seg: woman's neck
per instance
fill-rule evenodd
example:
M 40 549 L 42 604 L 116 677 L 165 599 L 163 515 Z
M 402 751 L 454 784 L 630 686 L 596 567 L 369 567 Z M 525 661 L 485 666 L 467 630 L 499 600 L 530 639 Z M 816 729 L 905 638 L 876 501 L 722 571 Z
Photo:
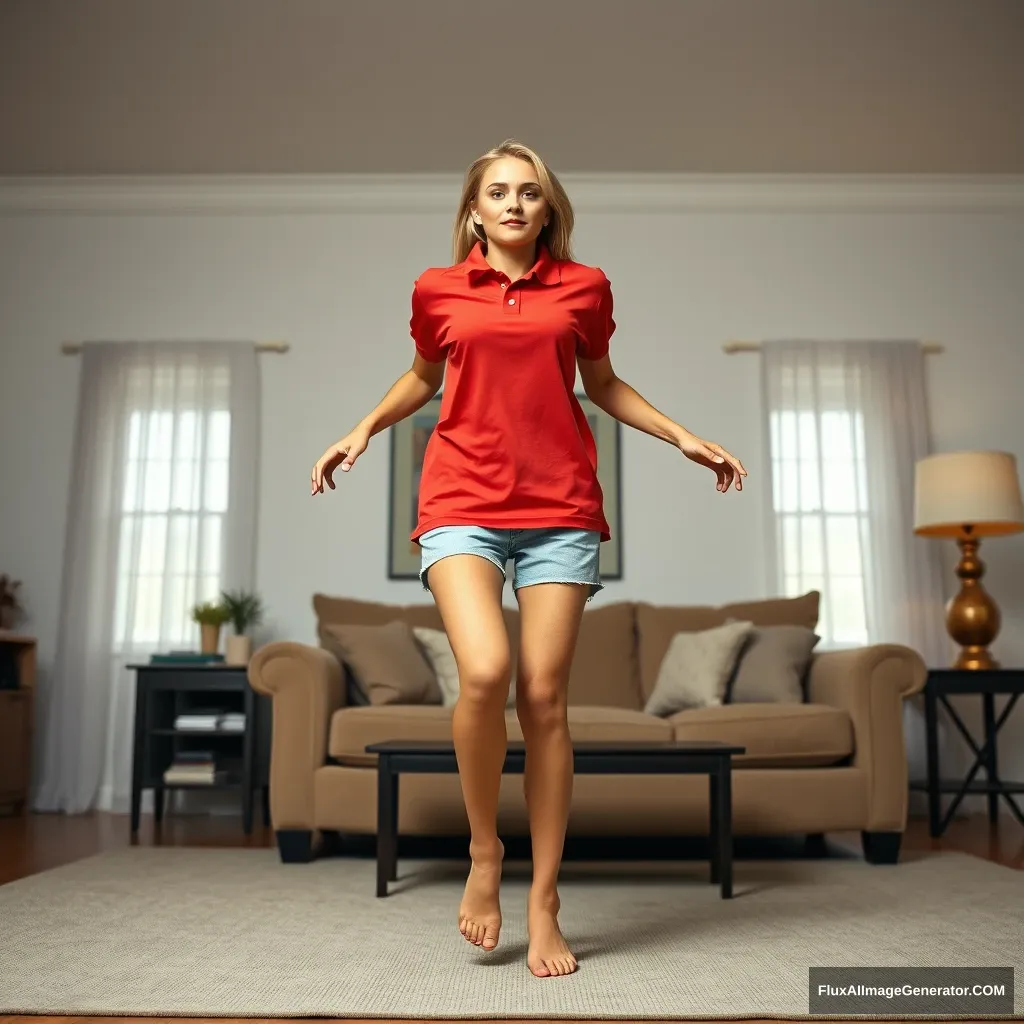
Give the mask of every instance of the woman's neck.
M 512 281 L 516 281 L 527 273 L 536 261 L 537 247 L 537 242 L 525 246 L 509 247 L 503 247 L 489 240 L 485 254 L 485 259 L 492 268 L 504 274 Z

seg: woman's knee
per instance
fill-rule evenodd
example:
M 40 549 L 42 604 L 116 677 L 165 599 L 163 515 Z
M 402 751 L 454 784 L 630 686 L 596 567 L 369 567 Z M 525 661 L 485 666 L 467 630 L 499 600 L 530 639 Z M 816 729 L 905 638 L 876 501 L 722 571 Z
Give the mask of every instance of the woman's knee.
M 553 678 L 543 679 L 520 680 L 517 685 L 516 702 L 517 715 L 523 725 L 554 723 L 566 720 L 567 704 L 565 686 L 561 680 Z
M 510 683 L 511 672 L 510 659 L 507 654 L 496 652 L 489 656 L 471 658 L 468 664 L 459 666 L 459 689 L 460 699 L 464 698 L 473 704 L 505 703 Z

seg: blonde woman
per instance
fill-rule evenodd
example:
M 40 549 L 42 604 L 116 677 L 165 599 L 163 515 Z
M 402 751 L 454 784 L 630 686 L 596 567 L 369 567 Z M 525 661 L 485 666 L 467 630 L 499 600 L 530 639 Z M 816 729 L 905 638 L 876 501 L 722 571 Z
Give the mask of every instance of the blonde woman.
M 414 540 L 421 546 L 421 582 L 437 604 L 458 665 L 460 694 L 453 712 L 453 736 L 470 830 L 470 870 L 457 919 L 464 938 L 487 951 L 496 948 L 501 924 L 499 889 L 504 849 L 496 830 L 498 795 L 506 746 L 505 708 L 510 686 L 511 652 L 501 610 L 506 563 L 515 563 L 514 585 L 521 621 L 516 707 L 527 749 L 524 784 L 532 844 L 533 876 L 528 901 L 528 968 L 539 978 L 573 973 L 578 964 L 560 929 L 558 883 L 573 782 L 566 699 L 568 677 L 585 603 L 602 588 L 598 567 L 600 544 L 611 538 L 597 476 L 595 442 L 574 391 L 577 367 L 587 396 L 616 420 L 677 447 L 687 459 L 713 470 L 718 491 L 740 490 L 746 472 L 740 461 L 716 444 L 706 442 L 658 411 L 615 374 L 608 356 L 614 327 L 611 285 L 602 271 L 574 261 L 570 243 L 575 216 L 563 186 L 533 150 L 508 140 L 469 166 L 455 223 L 453 265 L 426 270 L 415 282 L 412 297 L 413 364 L 355 429 L 327 449 L 311 471 L 312 495 L 334 487 L 333 472 L 350 470 L 373 436 L 418 410 L 445 385 L 438 422 L 424 453 Z

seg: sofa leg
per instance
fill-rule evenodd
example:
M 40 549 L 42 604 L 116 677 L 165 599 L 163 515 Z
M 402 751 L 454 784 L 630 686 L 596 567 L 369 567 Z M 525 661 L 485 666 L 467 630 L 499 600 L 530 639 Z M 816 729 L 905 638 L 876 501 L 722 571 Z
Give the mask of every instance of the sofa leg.
M 312 844 L 313 834 L 312 830 L 290 829 L 275 831 L 280 858 L 283 863 L 305 863 L 313 860 L 313 849 Z
M 810 833 L 805 836 L 805 844 L 804 848 L 805 856 L 813 859 L 828 857 L 828 849 L 824 833 Z
M 894 864 L 898 863 L 902 833 L 893 831 L 862 831 L 862 843 L 865 859 L 871 864 Z

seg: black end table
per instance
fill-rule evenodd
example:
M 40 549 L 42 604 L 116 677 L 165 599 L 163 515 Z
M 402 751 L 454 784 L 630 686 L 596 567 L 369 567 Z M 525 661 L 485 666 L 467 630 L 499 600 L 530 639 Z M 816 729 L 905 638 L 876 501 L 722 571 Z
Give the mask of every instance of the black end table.
M 573 744 L 575 774 L 705 774 L 709 775 L 711 882 L 719 884 L 722 898 L 732 898 L 732 834 L 731 757 L 746 752 L 744 747 L 710 741 L 604 743 L 584 742 Z M 368 745 L 365 750 L 378 756 L 377 858 L 377 897 L 388 896 L 388 882 L 397 879 L 398 800 L 399 777 L 404 772 L 431 773 L 458 773 L 454 744 L 450 741 L 415 741 L 393 740 Z M 522 773 L 525 765 L 525 745 L 521 742 L 508 742 L 503 774 Z
M 928 792 L 929 830 L 932 837 L 941 837 L 965 795 L 987 794 L 988 798 L 988 815 L 991 823 L 997 823 L 999 797 L 1004 798 L 1019 822 L 1024 825 L 1024 816 L 1013 795 L 1024 793 L 1024 783 L 1006 781 L 1000 778 L 997 763 L 997 735 L 1024 690 L 1024 669 L 1010 668 L 970 670 L 965 669 L 943 668 L 929 670 L 924 690 L 927 755 L 927 779 L 910 783 L 911 790 Z M 940 703 L 976 757 L 964 781 L 942 780 L 940 772 L 938 741 L 938 707 Z M 980 747 L 948 700 L 949 696 L 962 694 L 979 695 L 982 699 L 984 741 Z M 1010 698 L 997 719 L 994 700 L 996 695 L 1008 695 Z M 955 793 L 944 817 L 941 813 L 941 793 Z M 985 780 L 974 780 L 981 767 L 985 769 Z
M 158 663 L 130 665 L 136 674 L 131 811 L 131 834 L 138 832 L 142 790 L 154 789 L 154 819 L 162 822 L 166 789 L 231 789 L 240 790 L 243 828 L 248 835 L 252 829 L 254 789 L 261 789 L 264 826 L 269 823 L 268 794 L 272 712 L 269 698 L 251 689 L 246 667 L 217 664 Z M 234 765 L 221 783 L 164 782 L 163 775 L 178 749 L 187 749 L 194 739 L 213 748 Z M 214 704 L 245 712 L 245 730 L 175 728 L 175 720 L 180 713 L 200 712 Z

